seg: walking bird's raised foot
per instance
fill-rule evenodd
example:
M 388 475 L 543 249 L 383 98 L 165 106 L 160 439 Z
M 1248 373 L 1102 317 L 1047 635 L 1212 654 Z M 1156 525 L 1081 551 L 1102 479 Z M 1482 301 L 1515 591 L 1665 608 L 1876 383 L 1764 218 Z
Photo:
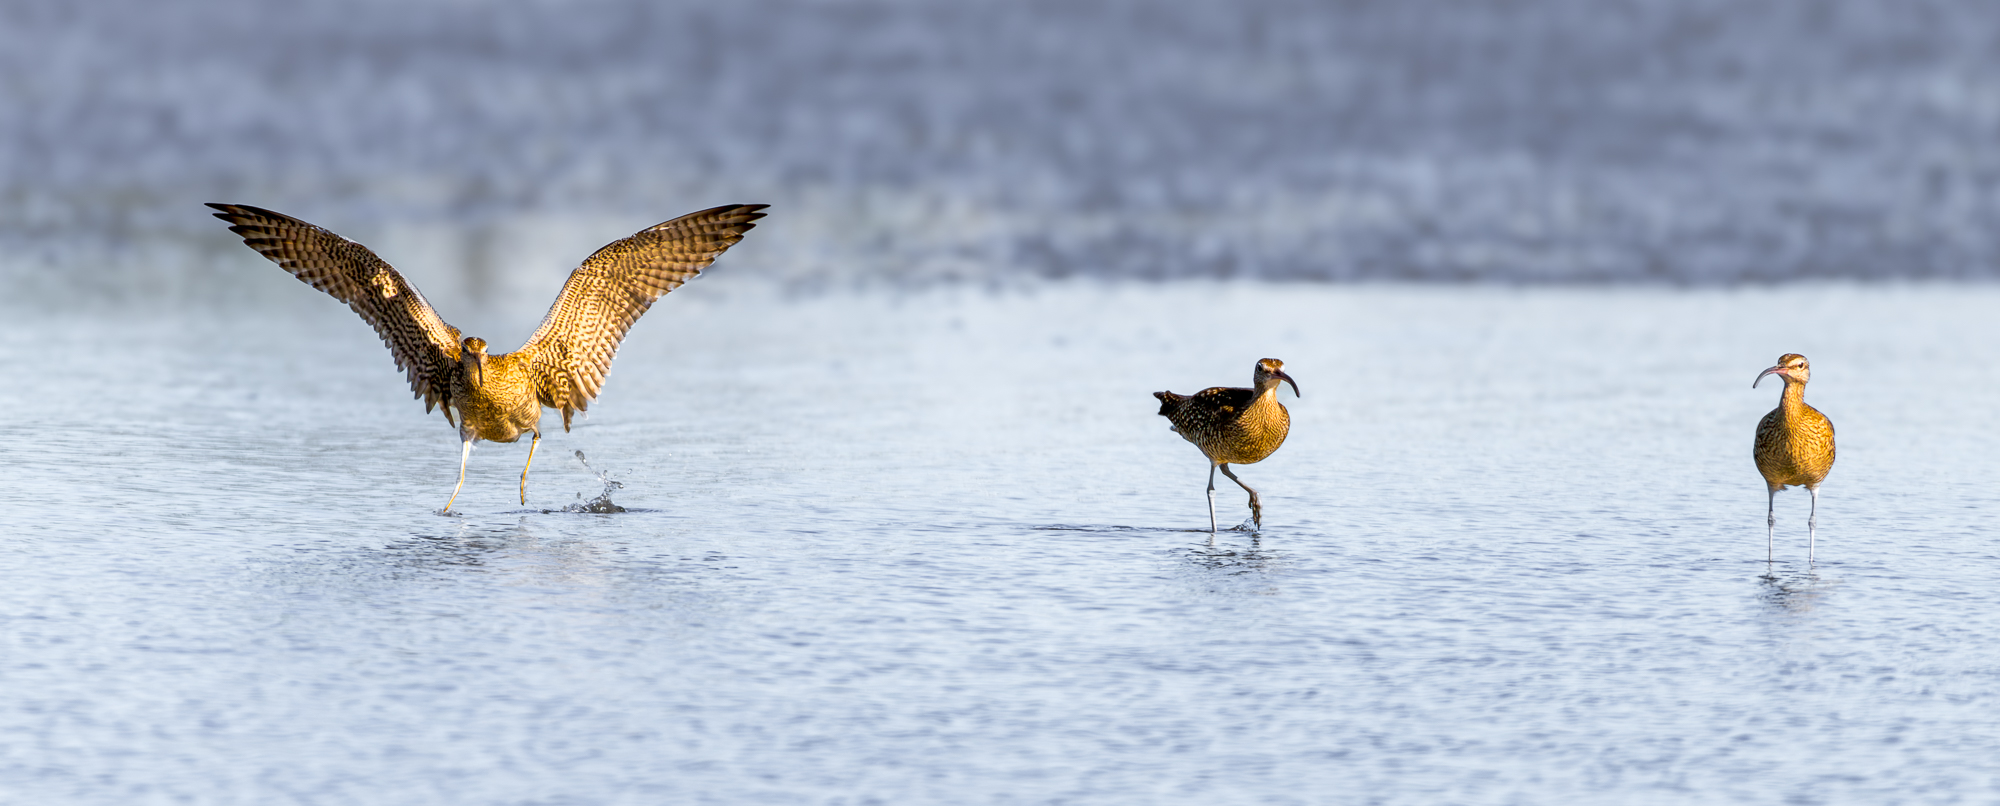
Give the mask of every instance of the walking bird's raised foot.
M 1775 494 L 1788 486 L 1805 485 L 1812 497 L 1812 506 L 1809 521 L 1809 562 L 1815 555 L 1817 490 L 1835 462 L 1835 431 L 1830 419 L 1803 401 L 1804 390 L 1810 378 L 1810 364 L 1803 355 L 1787 354 L 1779 358 L 1776 365 L 1763 371 L 1753 383 L 1753 389 L 1765 376 L 1778 375 L 1785 381 L 1779 406 L 1763 417 L 1756 430 L 1753 455 L 1757 467 L 1768 487 L 1767 516 L 1767 562 L 1772 559 L 1775 523 Z
M 448 511 L 463 485 L 467 459 L 474 441 L 515 442 L 524 432 L 532 435 L 528 461 L 521 475 L 520 499 L 525 505 L 527 473 L 540 437 L 539 424 L 543 407 L 561 410 L 565 432 L 575 412 L 586 410 L 601 388 L 619 344 L 635 321 L 659 298 L 700 273 L 755 225 L 767 205 L 727 205 L 693 213 L 646 229 L 600 248 L 572 272 L 541 325 L 518 351 L 489 355 L 484 339 L 465 336 L 444 321 L 405 278 L 366 247 L 299 219 L 251 206 L 211 203 L 217 214 L 245 243 L 306 283 L 346 303 L 377 331 L 428 411 L 438 407 L 458 430 L 463 444 L 458 481 L 444 511 Z
M 1253 376 L 1253 388 L 1212 387 L 1192 395 L 1181 395 L 1168 391 L 1153 393 L 1161 401 L 1160 415 L 1169 418 L 1173 430 L 1200 449 L 1212 464 L 1207 491 L 1212 534 L 1217 530 L 1214 500 L 1214 474 L 1217 469 L 1248 492 L 1254 524 L 1261 528 L 1261 506 L 1258 494 L 1231 471 L 1229 464 L 1250 464 L 1263 460 L 1281 446 L 1289 431 L 1289 412 L 1276 398 L 1280 382 L 1290 384 L 1297 396 L 1297 383 L 1282 370 L 1283 361 L 1267 358 L 1257 362 Z

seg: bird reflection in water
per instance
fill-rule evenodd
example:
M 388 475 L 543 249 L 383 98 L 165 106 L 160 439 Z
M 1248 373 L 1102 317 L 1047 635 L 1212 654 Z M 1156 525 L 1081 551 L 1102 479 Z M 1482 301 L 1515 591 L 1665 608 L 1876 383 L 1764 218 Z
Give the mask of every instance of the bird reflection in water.
M 1213 543 L 1184 545 L 1174 550 L 1180 560 L 1182 584 L 1189 586 L 1190 592 L 1203 597 L 1220 595 L 1228 598 L 1274 596 L 1279 594 L 1275 572 L 1282 568 L 1287 558 L 1282 552 L 1264 549 L 1259 539 L 1252 537 L 1246 545 L 1218 546 Z
M 417 570 L 480 569 L 507 555 L 546 549 L 525 518 L 520 518 L 513 525 L 476 527 L 470 524 L 463 524 L 453 531 L 436 534 L 415 534 L 382 546 L 379 556 L 395 567 Z
M 607 592 L 632 586 L 635 577 L 652 578 L 660 570 L 649 563 L 637 562 L 596 540 L 585 539 L 524 515 L 509 523 L 497 523 L 481 526 L 466 524 L 455 530 L 415 534 L 389 543 L 364 555 L 370 564 L 384 565 L 412 577 L 434 581 L 472 573 L 505 587 L 546 590 Z
M 1829 592 L 1839 584 L 1835 581 L 1822 580 L 1815 572 L 1809 571 L 1783 573 L 1769 572 L 1759 578 L 1763 588 L 1760 592 L 1760 599 L 1775 611 L 1788 615 L 1803 615 L 1815 609 Z
M 468 589 L 443 583 L 464 583 L 489 592 L 508 591 L 533 597 L 564 595 L 565 608 L 606 608 L 606 614 L 630 607 L 669 603 L 693 612 L 713 612 L 716 600 L 727 598 L 708 584 L 716 578 L 734 573 L 734 558 L 716 551 L 650 554 L 566 528 L 578 521 L 522 515 L 511 521 L 408 534 L 376 547 L 311 558 L 317 568 L 306 576 L 331 581 L 335 588 L 363 594 L 384 582 L 413 585 L 427 595 L 447 590 L 452 597 L 462 597 Z M 448 609 L 473 601 L 461 598 L 440 607 Z
M 1264 573 L 1270 571 L 1284 559 L 1280 551 L 1264 549 L 1261 544 L 1261 539 L 1253 536 L 1248 546 L 1240 547 L 1219 546 L 1211 539 L 1208 543 L 1184 547 L 1178 550 L 1189 564 L 1211 571 L 1229 574 Z

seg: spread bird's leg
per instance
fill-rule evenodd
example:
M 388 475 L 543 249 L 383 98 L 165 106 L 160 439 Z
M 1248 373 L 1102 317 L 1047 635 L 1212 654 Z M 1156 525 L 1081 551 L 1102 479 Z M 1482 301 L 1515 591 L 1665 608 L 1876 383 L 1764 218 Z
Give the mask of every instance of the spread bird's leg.
M 1225 463 L 1219 466 L 1222 472 L 1249 493 L 1249 502 L 1253 512 L 1253 523 L 1256 527 L 1261 528 L 1261 505 L 1257 492 L 1239 479 Z
M 528 455 L 527 463 L 524 467 L 521 478 L 520 491 L 520 496 L 521 504 L 526 505 L 526 485 L 529 469 L 532 465 L 532 461 L 536 446 L 538 445 L 540 437 L 539 431 L 534 431 L 531 442 L 530 451 Z
M 463 445 L 461 457 L 461 464 L 457 484 L 452 495 L 443 511 L 448 513 L 456 497 L 462 488 L 465 477 L 466 464 L 474 441 L 469 435 L 463 439 Z
M 1208 483 L 1207 491 L 1209 512 L 1211 523 L 1211 535 L 1215 534 L 1217 530 L 1214 499 L 1214 491 L 1215 487 L 1213 482 L 1216 465 L 1212 465 Z

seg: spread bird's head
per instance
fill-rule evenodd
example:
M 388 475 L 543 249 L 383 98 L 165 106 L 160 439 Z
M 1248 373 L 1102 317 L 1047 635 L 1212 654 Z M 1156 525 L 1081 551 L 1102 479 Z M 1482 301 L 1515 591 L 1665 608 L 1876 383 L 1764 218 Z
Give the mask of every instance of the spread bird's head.
M 1283 361 L 1267 357 L 1257 363 L 1254 375 L 1254 382 L 1258 391 L 1262 392 L 1270 388 L 1275 388 L 1276 384 L 1281 381 L 1292 386 L 1295 396 L 1300 395 L 1295 381 L 1283 371 Z
M 1760 383 L 1763 377 L 1775 374 L 1785 379 L 1787 383 L 1795 382 L 1801 384 L 1808 383 L 1810 375 L 1809 361 L 1804 356 L 1797 354 L 1787 354 L 1780 357 L 1775 365 L 1763 371 L 1753 383 L 1753 389 Z

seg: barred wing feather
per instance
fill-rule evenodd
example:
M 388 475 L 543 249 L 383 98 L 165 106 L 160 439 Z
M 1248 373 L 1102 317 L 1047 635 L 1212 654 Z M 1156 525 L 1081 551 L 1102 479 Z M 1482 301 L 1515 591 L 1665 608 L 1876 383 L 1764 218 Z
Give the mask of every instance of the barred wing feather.
M 444 322 L 416 289 L 391 266 L 366 247 L 320 227 L 267 209 L 244 205 L 209 203 L 221 220 L 248 245 L 300 280 L 342 301 L 370 324 L 391 352 L 399 369 L 404 370 L 415 395 L 425 400 L 427 412 L 442 404 L 448 421 L 452 416 L 450 407 L 451 373 L 457 371 L 461 332 Z
M 635 321 L 659 298 L 700 273 L 755 225 L 767 205 L 726 205 L 697 212 L 655 226 L 601 248 L 574 270 L 540 326 L 523 347 L 541 404 L 562 410 L 566 431 L 574 411 L 587 410 L 588 402 L 598 394 L 620 343 Z

